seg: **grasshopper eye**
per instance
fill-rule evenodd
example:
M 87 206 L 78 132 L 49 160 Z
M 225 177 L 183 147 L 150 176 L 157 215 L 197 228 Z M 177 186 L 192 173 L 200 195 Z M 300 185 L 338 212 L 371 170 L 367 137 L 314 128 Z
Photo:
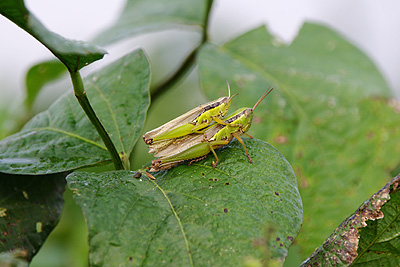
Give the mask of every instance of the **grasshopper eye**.
M 249 108 L 245 109 L 244 113 L 246 117 L 248 117 L 252 114 L 253 110 Z

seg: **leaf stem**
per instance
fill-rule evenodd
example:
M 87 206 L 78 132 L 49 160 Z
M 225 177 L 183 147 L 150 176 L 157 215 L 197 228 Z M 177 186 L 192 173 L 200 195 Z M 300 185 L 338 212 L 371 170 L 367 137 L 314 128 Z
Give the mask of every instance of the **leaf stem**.
M 74 90 L 75 95 L 79 103 L 89 119 L 97 131 L 104 143 L 109 153 L 114 164 L 116 170 L 123 170 L 124 167 L 118 153 L 107 132 L 95 113 L 88 99 L 86 94 L 81 76 L 78 70 L 69 70 Z
M 151 91 L 151 98 L 153 102 L 158 96 L 160 96 L 162 92 L 167 91 L 172 87 L 183 77 L 192 70 L 196 63 L 197 54 L 200 48 L 203 44 L 207 42 L 208 38 L 208 33 L 209 17 L 213 1 L 214 0 L 208 0 L 207 2 L 206 11 L 203 30 L 202 35 L 202 39 L 200 43 L 186 58 L 182 63 L 176 72 L 172 75 L 166 80 L 160 84 L 154 87 Z

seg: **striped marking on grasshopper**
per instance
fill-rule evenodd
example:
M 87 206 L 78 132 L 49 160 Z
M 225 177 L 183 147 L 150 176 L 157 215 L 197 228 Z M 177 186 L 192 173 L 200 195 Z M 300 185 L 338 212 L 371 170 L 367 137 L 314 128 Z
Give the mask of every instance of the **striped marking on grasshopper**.
M 240 108 L 224 120 L 221 120 L 205 129 L 203 133 L 188 135 L 174 140 L 162 149 L 155 151 L 155 156 L 160 158 L 153 160 L 149 171 L 151 172 L 164 170 L 175 166 L 187 160 L 191 160 L 189 164 L 205 157 L 211 150 L 216 160 L 212 162 L 213 167 L 216 167 L 219 161 L 218 156 L 214 150 L 228 144 L 235 137 L 242 145 L 250 163 L 253 162 L 243 141 L 240 136 L 245 134 L 251 138 L 254 138 L 246 133 L 249 129 L 251 125 L 253 117 L 253 111 L 258 105 L 273 89 L 268 89 L 266 91 L 252 108 Z
M 194 133 L 199 133 L 217 119 L 222 119 L 227 113 L 231 103 L 232 98 L 238 94 L 230 96 L 230 87 L 227 81 L 229 95 L 199 106 L 157 128 L 150 131 L 144 134 L 143 137 L 144 142 L 149 145 L 155 145 L 158 143 L 157 147 L 161 149 L 171 143 L 173 139 Z

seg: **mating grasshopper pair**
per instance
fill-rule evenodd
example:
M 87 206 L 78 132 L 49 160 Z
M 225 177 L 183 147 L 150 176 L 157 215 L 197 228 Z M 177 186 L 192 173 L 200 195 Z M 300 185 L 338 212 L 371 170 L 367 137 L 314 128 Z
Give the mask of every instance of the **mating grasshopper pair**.
M 204 159 L 211 150 L 216 160 L 212 162 L 214 168 L 219 162 L 215 149 L 228 144 L 235 137 L 242 144 L 250 163 L 252 163 L 251 159 L 244 143 L 240 136 L 245 134 L 251 138 L 254 138 L 247 134 L 252 122 L 254 110 L 257 106 L 273 89 L 267 89 L 266 91 L 252 108 L 242 108 L 225 118 L 231 103 L 232 98 L 238 94 L 230 96 L 230 89 L 228 83 L 229 97 L 223 97 L 196 108 L 161 126 L 143 135 L 143 139 L 149 146 L 149 153 L 153 153 L 158 159 L 152 161 L 152 165 L 149 171 L 151 172 L 165 170 L 177 165 L 187 160 L 191 160 L 189 164 Z

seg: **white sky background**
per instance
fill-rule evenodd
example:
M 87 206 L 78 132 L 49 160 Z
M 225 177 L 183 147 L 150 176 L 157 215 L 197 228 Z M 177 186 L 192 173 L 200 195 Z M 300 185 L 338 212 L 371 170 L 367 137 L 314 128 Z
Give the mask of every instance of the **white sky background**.
M 269 30 L 274 34 L 289 42 L 294 38 L 304 21 L 310 21 L 325 24 L 340 33 L 370 56 L 377 65 L 396 94 L 400 96 L 400 55 L 398 51 L 400 46 L 400 36 L 398 31 L 400 24 L 400 1 L 396 0 L 377 1 L 373 0 L 354 0 L 350 1 L 340 0 L 305 0 L 301 1 L 291 0 L 276 1 L 262 0 L 215 0 L 215 4 L 211 19 L 210 30 L 211 39 L 220 43 L 261 24 L 266 24 Z M 126 1 L 120 0 L 109 1 L 101 0 L 73 0 L 65 1 L 43 0 L 26 0 L 27 7 L 51 30 L 67 38 L 87 41 L 115 20 Z M 0 105 L 17 97 L 22 98 L 25 74 L 31 65 L 50 58 L 50 52 L 29 35 L 0 15 L 0 34 L 1 38 L 0 61 Z

